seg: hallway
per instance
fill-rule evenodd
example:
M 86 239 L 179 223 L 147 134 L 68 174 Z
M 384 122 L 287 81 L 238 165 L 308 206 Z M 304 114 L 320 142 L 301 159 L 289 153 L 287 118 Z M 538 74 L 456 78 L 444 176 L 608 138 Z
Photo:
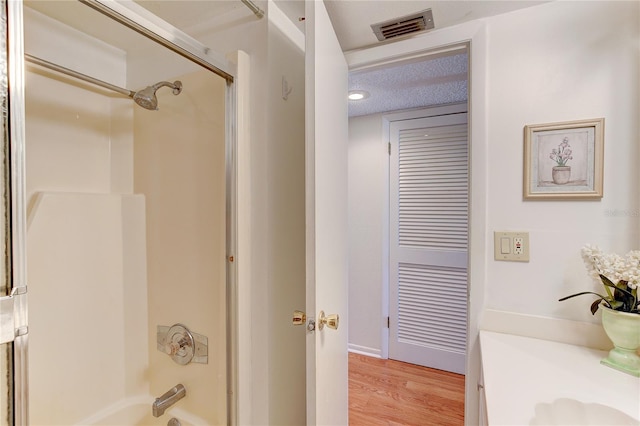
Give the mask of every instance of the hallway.
M 462 425 L 464 421 L 464 390 L 465 376 L 392 360 L 381 359 L 349 353 L 349 426 L 391 426 Z

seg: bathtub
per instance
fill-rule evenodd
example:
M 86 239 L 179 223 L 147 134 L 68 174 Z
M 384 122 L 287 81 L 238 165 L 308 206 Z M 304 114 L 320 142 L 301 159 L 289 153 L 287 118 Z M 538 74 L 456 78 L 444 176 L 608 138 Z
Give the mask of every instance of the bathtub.
M 209 424 L 207 421 L 176 406 L 167 409 L 163 415 L 157 418 L 152 416 L 152 404 L 155 399 L 153 396 L 141 395 L 122 400 L 96 413 L 77 423 L 77 425 L 126 426 L 143 425 L 147 426 L 166 425 L 171 418 L 175 418 L 179 420 L 182 426 L 201 426 Z

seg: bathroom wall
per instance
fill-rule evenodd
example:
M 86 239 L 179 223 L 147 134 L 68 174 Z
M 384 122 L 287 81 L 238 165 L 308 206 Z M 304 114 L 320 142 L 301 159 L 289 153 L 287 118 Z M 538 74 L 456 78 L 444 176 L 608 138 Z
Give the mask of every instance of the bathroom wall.
M 146 197 L 148 295 L 149 313 L 149 377 L 152 395 L 159 396 L 180 382 L 187 388 L 187 397 L 179 403 L 181 407 L 205 419 L 211 424 L 226 424 L 226 353 L 225 204 L 225 109 L 224 100 L 225 80 L 203 70 L 169 79 L 183 81 L 183 92 L 175 97 L 170 90 L 158 91 L 159 111 L 152 111 L 136 108 L 134 112 L 134 190 Z M 177 323 L 185 324 L 192 332 L 208 336 L 209 364 L 191 363 L 185 366 L 175 363 L 170 357 L 156 349 L 156 329 L 157 325 L 170 326 Z
M 525 314 L 599 323 L 599 316 L 593 317 L 589 311 L 589 297 L 558 303 L 557 298 L 580 291 L 602 289 L 588 279 L 579 253 L 584 244 L 597 244 L 606 250 L 620 253 L 639 248 L 639 228 L 640 194 L 638 190 L 640 149 L 639 130 L 640 104 L 640 5 L 636 2 L 552 2 L 490 19 L 488 29 L 489 42 L 488 117 L 489 134 L 488 201 L 488 231 L 521 230 L 530 232 L 531 259 L 529 263 L 495 262 L 487 252 L 486 307 Z M 604 198 L 596 201 L 522 201 L 523 125 L 594 118 L 605 117 L 604 154 Z

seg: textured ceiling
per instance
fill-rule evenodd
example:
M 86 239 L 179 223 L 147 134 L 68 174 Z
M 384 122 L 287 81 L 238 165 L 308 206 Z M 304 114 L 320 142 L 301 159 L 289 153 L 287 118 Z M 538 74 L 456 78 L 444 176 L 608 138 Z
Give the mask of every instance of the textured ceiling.
M 468 54 L 464 53 L 459 53 L 454 55 L 444 56 L 417 62 L 366 71 L 352 72 L 349 77 L 349 90 L 362 90 L 369 93 L 369 97 L 358 101 L 349 101 L 349 113 L 350 117 L 450 103 L 467 101 Z

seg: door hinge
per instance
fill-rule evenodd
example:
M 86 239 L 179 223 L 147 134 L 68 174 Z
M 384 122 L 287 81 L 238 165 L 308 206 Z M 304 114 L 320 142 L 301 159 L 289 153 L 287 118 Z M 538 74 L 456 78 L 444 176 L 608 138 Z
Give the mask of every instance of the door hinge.
M 388 315 L 386 318 L 387 322 L 386 320 L 387 324 L 387 328 L 390 329 L 390 318 Z
M 388 154 L 391 155 L 391 142 L 388 142 Z

